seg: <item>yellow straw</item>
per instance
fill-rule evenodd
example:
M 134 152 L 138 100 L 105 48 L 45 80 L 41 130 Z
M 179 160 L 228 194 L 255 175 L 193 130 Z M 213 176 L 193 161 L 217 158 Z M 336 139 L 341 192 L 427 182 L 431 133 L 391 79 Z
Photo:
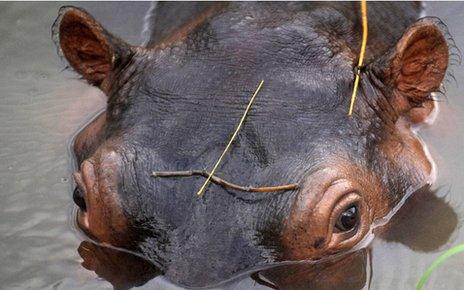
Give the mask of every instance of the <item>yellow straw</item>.
M 223 152 L 211 171 L 208 177 L 202 186 L 197 193 L 198 196 L 202 196 L 204 192 L 212 177 L 215 173 L 223 158 L 226 154 L 241 128 L 248 113 L 256 96 L 261 88 L 264 82 L 262 79 L 250 100 L 242 117 L 235 131 L 232 136 Z
M 354 105 L 356 98 L 358 86 L 360 78 L 360 74 L 359 70 L 362 66 L 366 48 L 368 35 L 368 30 L 367 9 L 367 5 L 366 0 L 361 0 L 361 5 L 362 23 L 363 29 L 362 40 L 356 75 L 354 84 L 348 116 L 351 116 L 353 111 Z

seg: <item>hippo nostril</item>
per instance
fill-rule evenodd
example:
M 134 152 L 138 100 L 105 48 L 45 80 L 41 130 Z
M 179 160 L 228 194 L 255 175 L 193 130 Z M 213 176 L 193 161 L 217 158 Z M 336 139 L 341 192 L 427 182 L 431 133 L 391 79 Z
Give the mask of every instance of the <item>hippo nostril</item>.
M 76 205 L 81 209 L 85 211 L 86 211 L 86 205 L 84 197 L 82 192 L 80 188 L 78 187 L 76 187 L 73 193 L 73 199 Z

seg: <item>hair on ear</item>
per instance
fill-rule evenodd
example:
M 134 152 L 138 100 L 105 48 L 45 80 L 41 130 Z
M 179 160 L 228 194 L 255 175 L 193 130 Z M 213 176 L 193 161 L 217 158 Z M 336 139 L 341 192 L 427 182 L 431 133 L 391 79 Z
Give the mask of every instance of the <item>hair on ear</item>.
M 443 30 L 436 18 L 423 18 L 412 24 L 405 32 L 394 47 L 385 55 L 376 62 L 371 65 L 372 70 L 386 86 L 392 89 L 394 99 L 392 103 L 397 107 L 398 111 L 406 111 L 431 99 L 431 93 L 439 90 L 447 71 L 450 55 L 449 43 L 447 38 L 448 32 Z
M 117 64 L 123 58 L 131 54 L 131 47 L 109 33 L 91 16 L 85 10 L 69 6 L 60 8 L 59 15 L 52 27 L 52 37 L 58 48 L 59 54 L 67 60 L 70 66 L 92 85 L 101 86 L 103 81 L 108 78 Z

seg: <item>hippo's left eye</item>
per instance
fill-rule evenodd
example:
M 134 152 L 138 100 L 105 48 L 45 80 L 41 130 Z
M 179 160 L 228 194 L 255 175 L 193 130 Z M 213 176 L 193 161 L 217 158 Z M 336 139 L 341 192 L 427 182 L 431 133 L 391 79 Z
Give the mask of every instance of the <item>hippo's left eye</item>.
M 357 206 L 355 205 L 350 205 L 341 213 L 335 225 L 336 228 L 342 232 L 347 232 L 352 230 L 358 226 L 359 220 L 359 211 Z

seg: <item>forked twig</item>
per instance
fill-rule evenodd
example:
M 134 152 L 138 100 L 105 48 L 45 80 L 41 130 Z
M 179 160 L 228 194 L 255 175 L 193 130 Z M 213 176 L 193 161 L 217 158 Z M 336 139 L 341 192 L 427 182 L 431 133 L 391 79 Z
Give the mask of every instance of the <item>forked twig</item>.
M 209 182 L 219 166 L 235 139 L 241 129 L 254 100 L 261 88 L 264 82 L 262 79 L 258 86 L 251 98 L 246 108 L 244 113 L 241 118 L 240 121 L 233 134 L 221 155 L 215 164 L 202 186 L 198 191 L 197 194 L 198 196 L 202 196 Z
M 225 180 L 215 175 L 211 175 L 209 171 L 203 170 L 191 170 L 189 171 L 163 171 L 153 172 L 152 175 L 154 177 L 180 177 L 201 176 L 206 178 L 210 177 L 210 181 L 223 187 L 237 190 L 247 192 L 276 192 L 283 191 L 294 190 L 298 189 L 298 184 L 296 183 L 274 186 L 257 187 L 247 186 L 243 186 L 232 183 Z

